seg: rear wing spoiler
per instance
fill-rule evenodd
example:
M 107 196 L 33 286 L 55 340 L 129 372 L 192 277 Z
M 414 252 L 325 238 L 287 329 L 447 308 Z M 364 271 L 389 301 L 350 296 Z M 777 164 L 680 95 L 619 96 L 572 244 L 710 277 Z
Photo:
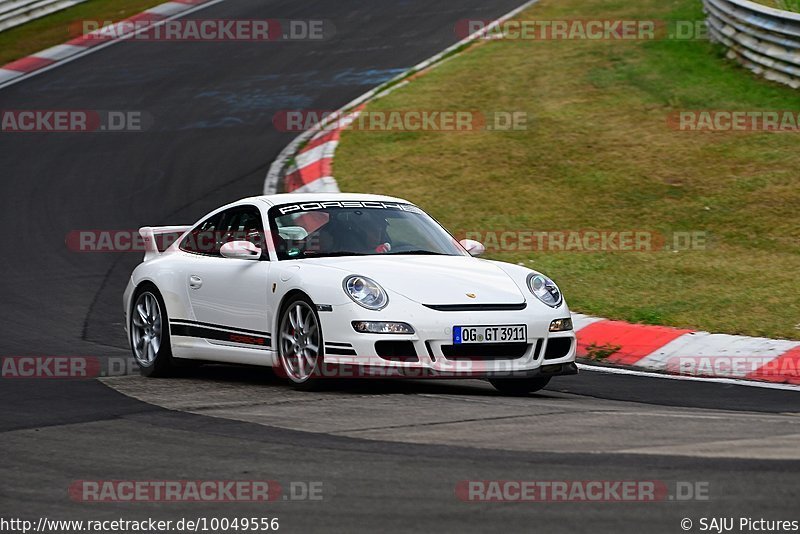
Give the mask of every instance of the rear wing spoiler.
M 191 226 L 165 226 L 161 227 L 143 227 L 139 229 L 139 233 L 144 238 L 145 250 L 144 262 L 148 261 L 160 256 L 162 253 L 158 245 L 160 240 L 156 237 L 168 234 L 183 234 L 192 228 Z M 164 249 L 169 248 L 164 246 Z

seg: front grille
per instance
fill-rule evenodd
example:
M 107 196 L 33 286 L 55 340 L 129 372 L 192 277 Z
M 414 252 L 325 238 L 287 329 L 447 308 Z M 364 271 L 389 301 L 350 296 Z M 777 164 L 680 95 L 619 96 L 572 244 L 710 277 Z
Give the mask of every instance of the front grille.
M 566 337 L 560 338 L 550 338 L 547 343 L 544 359 L 548 360 L 561 358 L 567 356 L 571 348 L 572 342 L 572 338 Z
M 444 356 L 449 360 L 486 360 L 509 359 L 517 359 L 523 357 L 527 351 L 530 345 L 526 343 L 502 343 L 480 344 L 471 344 L 446 345 L 442 345 L 441 349 Z
M 527 306 L 526 302 L 515 304 L 448 304 L 444 305 L 422 304 L 426 307 L 438 311 L 517 311 L 524 310 Z
M 376 354 L 380 357 L 386 360 L 401 362 L 419 362 L 414 345 L 412 341 L 382 340 L 375 343 Z

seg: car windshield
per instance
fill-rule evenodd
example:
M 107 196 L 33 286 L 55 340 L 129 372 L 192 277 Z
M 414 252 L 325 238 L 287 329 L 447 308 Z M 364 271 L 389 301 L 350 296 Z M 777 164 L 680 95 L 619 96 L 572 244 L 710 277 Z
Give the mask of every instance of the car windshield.
M 410 204 L 368 201 L 332 201 L 281 205 L 270 208 L 269 217 L 279 260 L 344 256 L 390 255 L 446 255 L 457 256 L 466 254 L 453 238 L 439 224 L 417 207 Z

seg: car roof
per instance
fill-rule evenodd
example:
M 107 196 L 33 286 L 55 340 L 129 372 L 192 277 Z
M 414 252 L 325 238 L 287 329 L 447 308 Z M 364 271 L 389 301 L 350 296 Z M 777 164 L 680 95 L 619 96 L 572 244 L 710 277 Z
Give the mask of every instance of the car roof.
M 240 202 L 259 200 L 271 205 L 278 205 L 302 202 L 345 201 L 370 201 L 404 203 L 411 204 L 411 202 L 400 198 L 381 195 L 354 193 L 284 193 L 286 194 L 265 195 L 244 199 Z

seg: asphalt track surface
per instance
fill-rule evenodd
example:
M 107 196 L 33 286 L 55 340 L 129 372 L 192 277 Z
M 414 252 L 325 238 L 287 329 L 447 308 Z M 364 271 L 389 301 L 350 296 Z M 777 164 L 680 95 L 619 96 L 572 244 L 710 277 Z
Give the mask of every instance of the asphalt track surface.
M 681 518 L 724 517 L 797 520 L 800 421 L 797 392 L 585 372 L 555 381 L 546 390 L 526 398 L 502 398 L 483 381 L 389 381 L 335 382 L 319 393 L 296 393 L 262 369 L 207 366 L 174 380 L 145 380 L 137 376 L 75 381 L 0 379 L 0 481 L 0 517 L 83 519 L 278 516 L 283 532 L 334 531 L 681 532 Z M 190 15 L 195 18 L 331 19 L 337 36 L 325 42 L 255 43 L 120 43 L 0 91 L 1 109 L 70 109 L 143 110 L 154 120 L 144 133 L 50 134 L 3 134 L 0 143 L 0 220 L 7 240 L 0 261 L 0 356 L 74 355 L 127 358 L 121 324 L 120 295 L 139 254 L 84 254 L 67 251 L 63 238 L 77 229 L 132 229 L 147 225 L 191 223 L 213 207 L 260 191 L 269 164 L 294 134 L 275 131 L 270 120 L 277 109 L 333 109 L 456 41 L 454 22 L 464 18 L 494 18 L 517 6 L 518 1 L 309 2 L 229 0 Z M 74 480 L 270 480 L 323 482 L 323 501 L 247 503 L 76 503 L 66 492 Z M 708 484 L 709 500 L 626 503 L 466 503 L 455 496 L 456 483 L 463 480 L 651 480 Z

